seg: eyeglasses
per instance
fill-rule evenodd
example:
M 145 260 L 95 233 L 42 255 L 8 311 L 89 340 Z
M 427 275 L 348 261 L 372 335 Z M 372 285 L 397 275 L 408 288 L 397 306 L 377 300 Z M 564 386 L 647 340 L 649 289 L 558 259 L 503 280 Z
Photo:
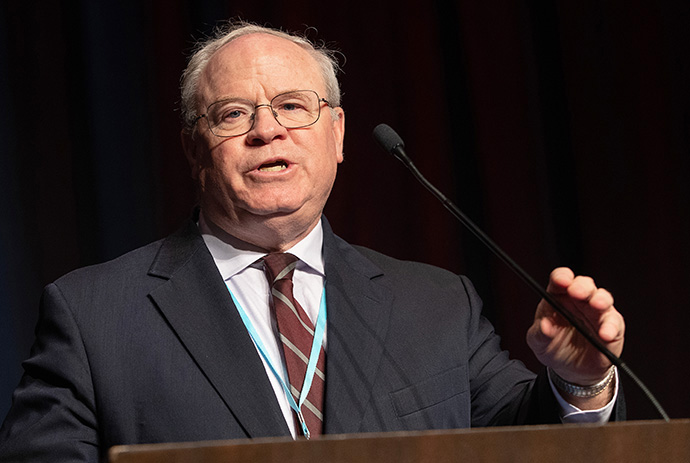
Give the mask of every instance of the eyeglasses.
M 199 116 L 193 121 L 195 125 L 200 118 L 206 118 L 210 131 L 218 137 L 230 137 L 242 135 L 248 133 L 252 128 L 256 119 L 256 113 L 260 107 L 269 107 L 273 116 L 280 125 L 288 129 L 303 128 L 314 124 L 319 120 L 322 103 L 331 106 L 328 101 L 319 97 L 315 91 L 309 90 L 299 90 L 279 94 L 272 99 L 269 104 L 262 104 L 256 105 L 251 101 L 245 99 L 233 98 L 217 101 L 208 106 L 206 113 Z

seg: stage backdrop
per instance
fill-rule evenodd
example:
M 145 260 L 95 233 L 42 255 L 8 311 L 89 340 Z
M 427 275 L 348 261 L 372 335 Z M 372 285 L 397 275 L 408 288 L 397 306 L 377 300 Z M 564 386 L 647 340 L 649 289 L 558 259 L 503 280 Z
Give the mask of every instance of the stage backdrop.
M 424 261 L 470 275 L 484 298 L 486 310 L 513 356 L 537 367 L 523 340 L 538 298 L 454 221 L 400 164 L 373 143 L 370 132 L 379 122 L 387 122 L 401 134 L 416 165 L 537 279 L 546 283 L 551 268 L 562 264 L 591 275 L 613 292 L 628 325 L 624 359 L 651 387 L 672 417 L 690 417 L 685 371 L 690 361 L 687 332 L 690 319 L 690 176 L 690 3 L 684 0 L 651 2 L 644 0 L 545 2 L 501 1 L 270 1 L 3 1 L 0 5 L 0 417 L 4 416 L 21 373 L 20 362 L 28 355 L 42 286 L 75 268 L 109 259 L 170 233 L 187 218 L 194 204 L 194 191 L 179 142 L 178 81 L 194 38 L 203 37 L 223 18 L 238 17 L 305 33 L 338 49 L 346 117 L 345 159 L 326 213 L 338 234 L 351 242 L 368 246 L 399 258 Z M 626 388 L 631 419 L 658 417 L 630 384 Z

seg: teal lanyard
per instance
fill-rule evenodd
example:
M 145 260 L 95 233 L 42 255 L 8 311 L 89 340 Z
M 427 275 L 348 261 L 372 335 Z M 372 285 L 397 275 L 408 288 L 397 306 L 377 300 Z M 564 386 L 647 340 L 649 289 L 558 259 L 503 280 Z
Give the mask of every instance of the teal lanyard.
M 304 435 L 309 440 L 310 434 L 302 413 L 301 408 L 309 393 L 315 372 L 320 350 L 325 333 L 326 323 L 326 304 L 325 285 L 321 298 L 319 312 L 316 325 L 310 354 L 302 390 L 300 393 L 298 404 L 295 400 L 291 392 L 287 381 L 285 380 L 288 376 L 285 370 L 285 366 L 281 365 L 282 374 L 280 374 L 271 360 L 268 355 L 265 347 L 247 314 L 241 306 L 228 286 L 228 290 L 235 305 L 253 341 L 272 372 L 281 385 L 287 397 L 290 406 L 296 413 Z

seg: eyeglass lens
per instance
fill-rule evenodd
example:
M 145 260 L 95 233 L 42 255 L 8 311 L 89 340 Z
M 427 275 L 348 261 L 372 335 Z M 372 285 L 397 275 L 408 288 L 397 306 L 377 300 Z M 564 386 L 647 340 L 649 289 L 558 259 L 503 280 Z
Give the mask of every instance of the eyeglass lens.
M 213 133 L 219 136 L 232 136 L 248 132 L 251 128 L 255 118 L 256 113 L 261 106 L 269 106 L 272 110 L 273 115 L 282 126 L 288 128 L 298 128 L 308 126 L 314 123 L 318 120 L 320 112 L 320 99 L 315 91 L 295 91 L 281 94 L 272 99 L 270 105 L 256 105 L 251 101 L 243 99 L 234 99 L 222 100 L 212 104 L 208 109 L 207 116 L 210 127 Z

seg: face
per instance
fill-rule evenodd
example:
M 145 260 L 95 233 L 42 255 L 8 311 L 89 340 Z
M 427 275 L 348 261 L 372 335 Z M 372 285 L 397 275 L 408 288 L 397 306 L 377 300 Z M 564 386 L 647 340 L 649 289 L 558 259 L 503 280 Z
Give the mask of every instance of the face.
M 232 235 L 267 250 L 281 250 L 290 246 L 306 235 L 318 221 L 335 179 L 337 166 L 343 159 L 344 114 L 340 108 L 334 109 L 338 116 L 332 117 L 330 108 L 323 104 L 320 118 L 313 126 L 297 129 L 286 129 L 279 124 L 266 107 L 258 109 L 253 127 L 247 134 L 229 138 L 220 138 L 211 133 L 205 120 L 198 120 L 194 138 L 183 134 L 183 144 L 200 192 L 200 204 L 205 218 Z M 210 103 L 227 98 L 243 98 L 258 104 L 268 104 L 275 95 L 293 90 L 315 90 L 322 98 L 326 96 L 326 89 L 316 61 L 304 50 L 288 40 L 265 34 L 252 34 L 237 38 L 216 52 L 202 74 L 198 91 L 199 113 L 203 114 Z

